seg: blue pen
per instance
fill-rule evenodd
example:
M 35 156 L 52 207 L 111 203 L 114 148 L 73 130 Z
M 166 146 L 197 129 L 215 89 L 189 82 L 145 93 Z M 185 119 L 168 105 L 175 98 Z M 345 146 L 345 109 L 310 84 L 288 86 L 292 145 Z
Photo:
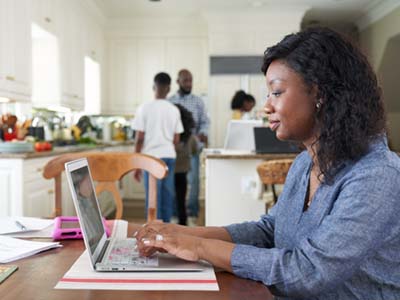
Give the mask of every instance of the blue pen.
M 27 230 L 27 227 L 22 224 L 22 223 L 17 220 L 16 219 L 15 223 L 20 229 L 24 231 Z

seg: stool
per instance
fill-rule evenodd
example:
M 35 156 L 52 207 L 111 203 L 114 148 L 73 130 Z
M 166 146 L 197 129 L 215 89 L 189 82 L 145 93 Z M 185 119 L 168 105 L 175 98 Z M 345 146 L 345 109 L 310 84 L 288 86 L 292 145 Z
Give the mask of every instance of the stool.
M 259 175 L 261 182 L 265 185 L 270 184 L 272 189 L 274 204 L 277 202 L 277 197 L 275 188 L 275 184 L 284 184 L 288 172 L 290 167 L 293 162 L 293 159 L 279 159 L 275 160 L 264 161 L 257 166 L 257 171 Z

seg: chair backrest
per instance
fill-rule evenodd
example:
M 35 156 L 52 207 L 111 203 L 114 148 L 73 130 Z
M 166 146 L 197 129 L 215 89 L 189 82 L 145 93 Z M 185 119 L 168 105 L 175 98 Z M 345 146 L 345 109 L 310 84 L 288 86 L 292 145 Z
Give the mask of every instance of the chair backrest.
M 257 171 L 261 180 L 263 184 L 284 184 L 286 177 L 290 167 L 293 162 L 293 159 L 279 159 L 275 160 L 269 160 L 263 162 L 257 166 Z
M 121 219 L 123 211 L 123 204 L 117 188 L 116 182 L 120 180 L 125 174 L 136 169 L 140 169 L 149 172 L 149 201 L 147 217 L 148 221 L 155 220 L 157 216 L 157 179 L 161 179 L 168 175 L 168 167 L 162 160 L 148 155 L 136 153 L 122 152 L 80 152 L 76 153 L 70 153 L 61 155 L 49 161 L 44 168 L 43 177 L 47 179 L 55 178 L 55 216 L 59 216 L 62 214 L 61 203 L 61 175 L 64 170 L 64 164 L 69 161 L 75 160 L 81 158 L 87 158 L 90 168 L 93 180 L 97 182 L 96 191 L 97 196 L 104 191 L 110 191 L 114 198 L 116 206 L 116 219 Z

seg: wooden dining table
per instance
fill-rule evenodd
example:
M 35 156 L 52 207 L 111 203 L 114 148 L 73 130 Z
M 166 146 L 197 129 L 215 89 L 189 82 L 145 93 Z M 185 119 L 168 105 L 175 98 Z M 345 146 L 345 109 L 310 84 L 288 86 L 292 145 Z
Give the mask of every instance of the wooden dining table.
M 274 298 L 266 286 L 259 282 L 243 279 L 221 270 L 216 270 L 216 276 L 220 290 L 216 291 L 143 291 L 134 290 L 132 291 L 122 290 L 63 290 L 54 288 L 58 282 L 82 253 L 85 250 L 83 240 L 65 240 L 61 242 L 64 247 L 49 250 L 11 263 L 18 266 L 18 270 L 3 282 L 0 286 L 0 300 L 7 300 L 79 300 L 83 299 L 88 300 L 116 299 L 120 300 L 129 299 L 142 300 L 146 299 L 151 300 L 172 300 L 187 299 L 194 300 L 199 299 L 216 300 L 225 299 L 240 300 L 249 299 L 254 300 L 261 299 L 266 300 Z

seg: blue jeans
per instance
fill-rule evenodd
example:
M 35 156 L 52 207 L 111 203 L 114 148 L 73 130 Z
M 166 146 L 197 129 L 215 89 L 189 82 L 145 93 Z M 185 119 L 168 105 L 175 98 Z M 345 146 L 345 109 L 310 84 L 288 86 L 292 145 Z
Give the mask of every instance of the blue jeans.
M 175 187 L 174 182 L 175 158 L 160 158 L 168 165 L 168 173 L 167 177 L 161 180 L 157 180 L 157 219 L 161 219 L 164 222 L 170 222 L 170 221 L 175 203 Z M 147 214 L 149 190 L 148 186 L 149 178 L 148 172 L 144 172 L 143 178 L 146 196 L 146 217 L 147 219 Z
M 191 158 L 191 168 L 188 174 L 188 182 L 190 187 L 188 206 L 188 216 L 191 216 L 198 217 L 199 209 L 199 171 L 200 159 L 200 155 L 198 152 L 197 154 L 193 154 Z

